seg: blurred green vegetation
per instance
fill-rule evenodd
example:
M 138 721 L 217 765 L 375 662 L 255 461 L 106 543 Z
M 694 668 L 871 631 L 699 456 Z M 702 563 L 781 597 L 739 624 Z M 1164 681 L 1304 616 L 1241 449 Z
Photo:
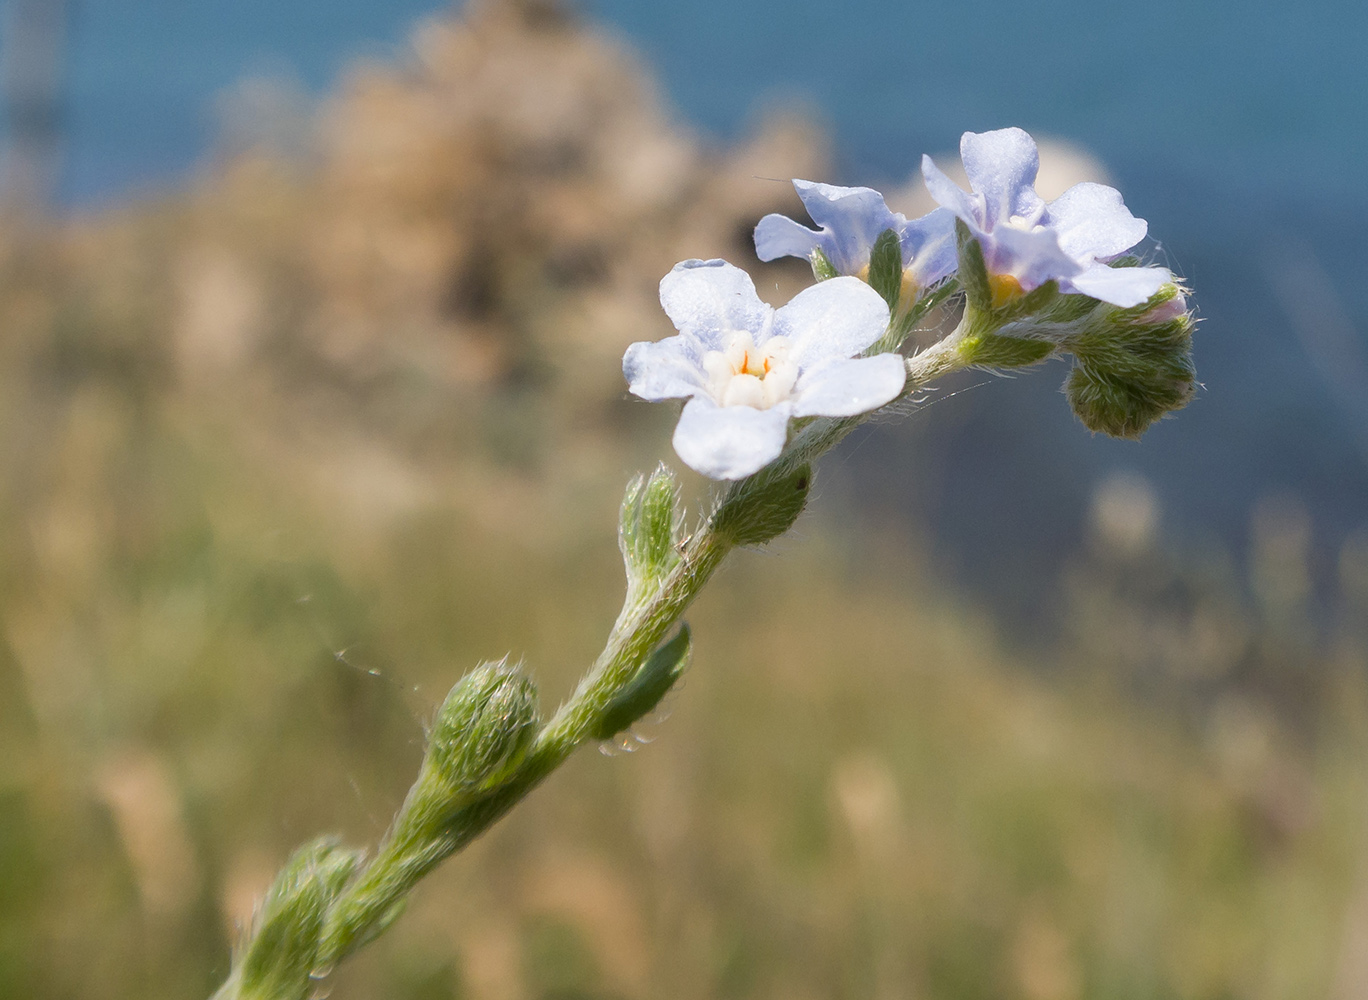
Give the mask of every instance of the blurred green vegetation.
M 668 454 L 668 409 L 626 403 L 616 368 L 626 342 L 664 333 L 653 284 L 678 256 L 742 255 L 748 225 L 786 196 L 754 173 L 816 173 L 821 143 L 799 122 L 773 122 L 739 150 L 706 150 L 664 117 L 641 70 L 608 43 L 537 8 L 494 7 L 420 30 L 408 65 L 363 68 L 313 125 L 313 158 L 289 161 L 249 143 L 208 172 L 195 190 L 94 217 L 7 230 L 0 265 L 0 998 L 206 997 L 226 972 L 233 935 L 294 845 L 325 831 L 373 844 L 416 773 L 424 721 L 456 677 L 483 658 L 525 657 L 549 708 L 598 652 L 621 595 L 615 503 L 630 473 Z M 319 988 L 337 998 L 1019 998 L 1023 1000 L 1355 997 L 1367 990 L 1368 542 L 1350 542 L 1333 604 L 1312 602 L 1294 508 L 1264 511 L 1249 572 L 1218 556 L 1166 555 L 1140 485 L 1112 483 L 1063 586 L 1066 626 L 1057 648 L 1025 652 L 1002 639 L 988 614 L 941 585 L 909 532 L 844 524 L 818 486 L 815 510 L 769 552 L 737 554 L 694 610 L 695 664 L 639 754 L 608 760 L 587 751 L 419 890 L 398 927 Z M 756 269 L 781 296 L 802 278 L 791 269 Z

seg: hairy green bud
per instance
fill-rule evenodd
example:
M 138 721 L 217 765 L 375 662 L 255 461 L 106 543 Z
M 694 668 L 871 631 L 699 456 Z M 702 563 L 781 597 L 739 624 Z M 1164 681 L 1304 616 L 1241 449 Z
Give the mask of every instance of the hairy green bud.
M 439 711 L 429 736 L 428 755 L 437 772 L 455 791 L 479 791 L 495 785 L 521 761 L 538 728 L 537 697 L 534 685 L 519 669 L 504 662 L 482 664 L 462 678 L 452 689 Z
M 896 312 L 901 295 L 903 273 L 901 243 L 897 232 L 892 229 L 886 229 L 878 236 L 871 249 L 867 275 L 867 282 L 887 303 L 891 312 Z
M 295 852 L 275 880 L 263 902 L 254 935 L 243 953 L 235 979 L 236 997 L 254 1000 L 308 1000 L 313 985 L 310 976 L 318 962 L 320 934 L 327 910 L 357 868 L 359 853 L 342 849 L 326 838 L 301 847 Z
M 619 542 L 629 579 L 633 584 L 661 579 L 677 563 L 679 556 L 677 547 L 679 538 L 678 485 L 673 473 L 662 464 L 648 479 L 638 475 L 628 484 L 620 512 Z
M 652 653 L 641 666 L 634 677 L 610 701 L 592 735 L 598 740 L 606 740 L 623 731 L 654 709 L 687 668 L 691 652 L 691 633 L 687 624 L 682 624 L 676 636 Z
M 1194 322 L 1181 289 L 1170 283 L 1147 302 L 1131 309 L 1099 308 L 1067 346 L 1075 355 L 1075 365 L 1063 388 L 1076 415 L 1089 429 L 1122 438 L 1139 438 L 1156 420 L 1187 405 L 1197 389 L 1196 375 L 1191 354 L 1191 338 Z
M 713 530 L 736 546 L 760 545 L 789 530 L 806 505 L 812 482 L 812 467 L 805 463 L 795 469 L 779 462 L 731 486 L 718 506 L 713 519 Z

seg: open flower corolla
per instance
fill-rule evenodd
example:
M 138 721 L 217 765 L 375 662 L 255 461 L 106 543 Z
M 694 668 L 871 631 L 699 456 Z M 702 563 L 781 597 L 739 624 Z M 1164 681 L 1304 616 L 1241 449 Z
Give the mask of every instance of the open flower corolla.
M 953 273 L 956 268 L 953 213 L 941 208 L 913 221 L 889 209 L 881 193 L 867 187 L 843 187 L 797 179 L 792 182 L 811 219 L 821 228 L 814 231 L 785 216 L 771 213 L 761 219 L 753 234 L 758 258 L 767 262 L 787 255 L 808 259 L 819 249 L 839 275 L 865 276 L 874 243 L 883 232 L 892 229 L 899 237 L 905 281 L 925 289 Z
M 1146 301 L 1173 276 L 1163 267 L 1111 267 L 1106 263 L 1137 244 L 1147 233 L 1147 222 L 1133 216 L 1114 187 L 1091 182 L 1077 184 L 1047 204 L 1034 189 L 1039 163 L 1038 148 L 1029 134 L 1017 127 L 981 133 L 965 132 L 961 140 L 961 156 L 973 193 L 965 192 L 924 155 L 921 168 L 931 197 L 962 219 L 981 246 L 996 302 L 1055 280 L 1063 292 L 1081 293 L 1126 309 Z
M 674 448 L 687 465 L 713 479 L 734 480 L 750 476 L 780 456 L 788 440 L 789 421 L 801 417 L 850 417 L 873 410 L 897 398 L 907 377 L 904 361 L 898 354 L 859 357 L 884 334 L 890 317 L 886 303 L 870 286 L 852 277 L 839 277 L 808 287 L 777 311 L 759 299 L 749 275 L 722 260 L 688 260 L 677 265 L 660 283 L 660 303 L 680 333 L 657 342 L 639 342 L 628 347 L 622 366 L 631 392 L 649 401 L 688 398 L 673 437 Z

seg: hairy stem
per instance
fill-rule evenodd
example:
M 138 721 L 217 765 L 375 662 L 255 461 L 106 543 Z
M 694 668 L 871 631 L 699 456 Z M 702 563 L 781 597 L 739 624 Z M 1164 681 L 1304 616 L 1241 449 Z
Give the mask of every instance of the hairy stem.
M 864 417 L 813 419 L 797 426 L 782 457 L 756 475 L 728 485 L 696 531 L 678 542 L 678 558 L 661 577 L 642 588 L 632 586 L 604 649 L 567 699 L 505 771 L 477 784 L 453 784 L 429 753 L 403 806 L 372 860 L 332 894 L 318 918 L 319 929 L 311 947 L 300 946 L 298 954 L 279 953 L 276 979 L 245 977 L 241 962 L 215 998 L 242 1000 L 248 996 L 272 1000 L 305 1000 L 309 976 L 326 974 L 333 966 L 385 930 L 401 910 L 408 893 L 427 874 L 490 827 L 600 729 L 616 697 L 622 693 L 734 547 L 761 543 L 787 530 L 805 502 L 809 483 L 809 464 L 856 428 Z M 907 360 L 907 383 L 900 398 L 966 364 L 952 336 Z M 250 956 L 258 940 L 248 941 L 245 953 Z

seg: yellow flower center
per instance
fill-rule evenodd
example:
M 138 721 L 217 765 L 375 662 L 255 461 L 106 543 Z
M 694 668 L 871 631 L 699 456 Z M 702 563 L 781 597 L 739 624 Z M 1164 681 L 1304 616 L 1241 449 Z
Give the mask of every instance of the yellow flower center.
M 708 352 L 703 359 L 704 370 L 709 374 L 709 389 L 715 401 L 722 406 L 746 405 L 758 409 L 766 409 L 789 397 L 798 375 L 797 365 L 788 360 L 789 342 L 785 337 L 772 337 L 758 348 L 748 332 L 736 332 L 731 335 L 725 350 Z
M 991 295 L 991 304 L 993 308 L 999 308 L 1016 298 L 1025 293 L 1019 280 L 1011 274 L 989 274 L 988 278 Z
M 900 308 L 906 310 L 915 300 L 915 292 L 918 286 L 912 272 L 912 268 L 908 267 L 903 270 L 901 279 L 898 304 Z M 855 275 L 865 283 L 869 283 L 869 265 L 865 264 Z

